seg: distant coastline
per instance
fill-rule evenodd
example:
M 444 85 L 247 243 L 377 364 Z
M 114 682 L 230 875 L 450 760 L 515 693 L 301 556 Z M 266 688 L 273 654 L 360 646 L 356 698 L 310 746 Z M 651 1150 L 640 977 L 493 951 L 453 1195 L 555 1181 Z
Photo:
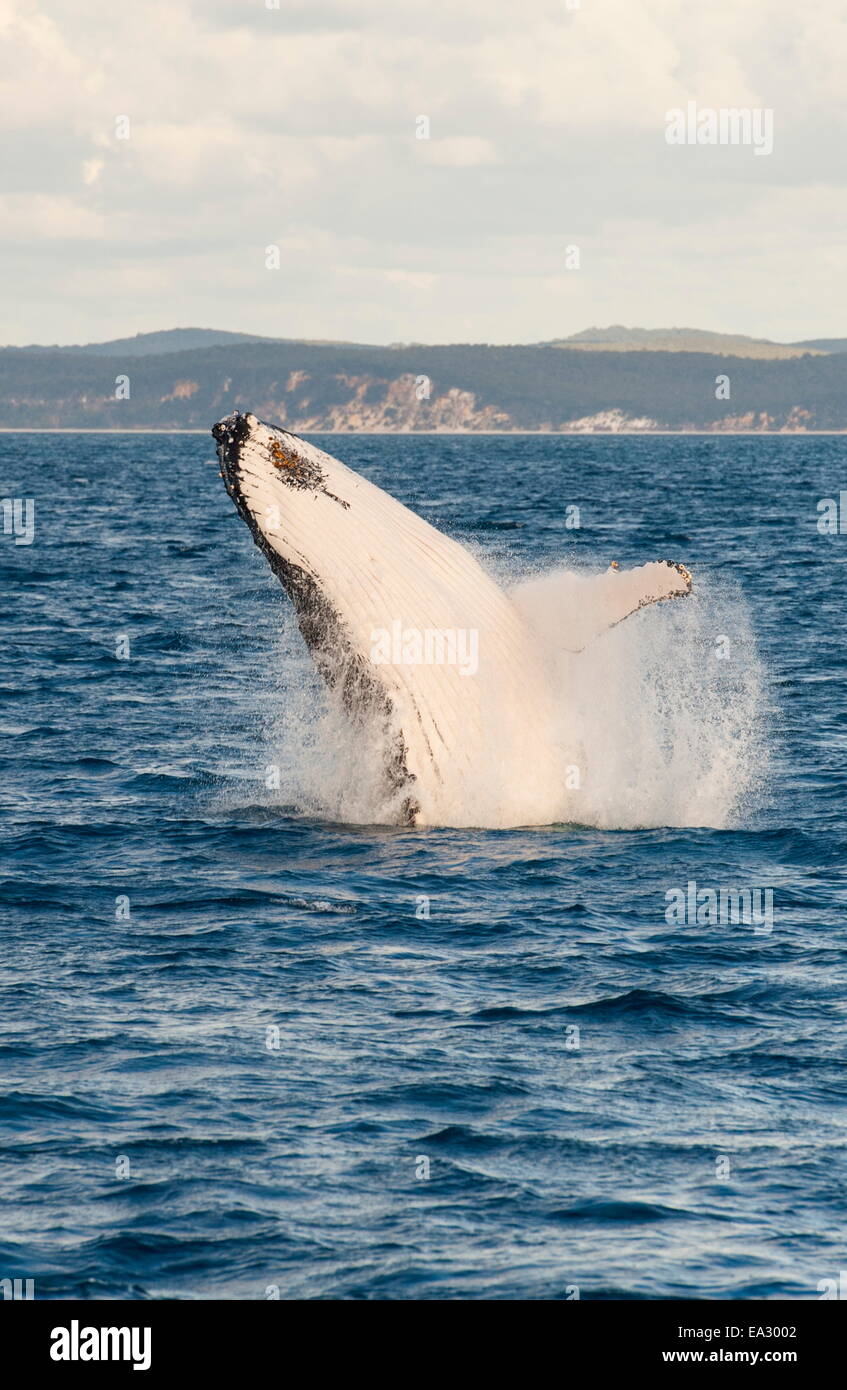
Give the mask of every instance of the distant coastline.
M 573 439 L 678 437 L 725 438 L 733 437 L 799 439 L 827 436 L 838 437 L 847 433 L 845 428 L 814 430 L 629 430 L 607 431 L 527 430 L 332 430 L 311 429 L 302 433 L 314 435 L 361 437 L 445 437 L 560 438 Z M 211 429 L 145 427 L 127 428 L 53 427 L 0 427 L 0 435 L 33 434 L 43 435 L 92 434 L 107 436 L 162 435 L 211 436 Z
M 647 330 L 615 326 L 545 343 L 504 346 L 480 344 L 398 344 L 386 346 L 263 339 L 208 330 L 170 330 L 89 346 L 0 348 L 0 430 L 205 432 L 210 423 L 234 409 L 247 409 L 298 434 L 490 434 L 494 435 L 831 434 L 847 433 L 847 339 L 819 339 L 791 345 L 688 329 Z

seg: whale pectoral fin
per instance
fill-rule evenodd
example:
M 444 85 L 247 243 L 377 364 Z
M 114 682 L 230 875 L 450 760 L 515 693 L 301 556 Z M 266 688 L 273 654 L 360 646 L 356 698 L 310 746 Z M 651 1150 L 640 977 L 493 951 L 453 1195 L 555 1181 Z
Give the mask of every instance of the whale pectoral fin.
M 601 575 L 591 582 L 582 638 L 583 646 L 599 635 L 613 627 L 635 612 L 649 605 L 672 598 L 689 596 L 692 586 L 692 576 L 684 565 L 668 561 L 655 561 L 625 572 L 614 563 Z
M 692 576 L 684 565 L 668 561 L 654 561 L 631 570 L 622 570 L 614 563 L 603 574 L 588 577 L 568 571 L 562 571 L 521 584 L 512 594 L 513 601 L 527 621 L 538 631 L 569 651 L 580 652 L 594 639 L 642 608 L 667 599 L 688 596 L 692 587 Z

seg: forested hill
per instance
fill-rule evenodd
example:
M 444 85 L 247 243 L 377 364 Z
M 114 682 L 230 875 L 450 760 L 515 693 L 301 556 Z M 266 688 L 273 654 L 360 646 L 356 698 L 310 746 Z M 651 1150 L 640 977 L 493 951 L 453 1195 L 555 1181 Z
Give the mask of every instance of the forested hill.
M 700 352 L 687 345 L 677 350 L 590 341 L 590 350 L 567 339 L 544 345 L 369 346 L 267 339 L 203 330 L 177 330 L 87 347 L 0 349 L 0 427 L 207 429 L 219 416 L 240 407 L 299 432 L 339 430 L 502 430 L 506 431 L 707 430 L 847 430 L 847 357 L 840 340 L 818 340 L 789 356 L 747 355 L 749 349 Z M 212 334 L 199 342 L 183 335 Z

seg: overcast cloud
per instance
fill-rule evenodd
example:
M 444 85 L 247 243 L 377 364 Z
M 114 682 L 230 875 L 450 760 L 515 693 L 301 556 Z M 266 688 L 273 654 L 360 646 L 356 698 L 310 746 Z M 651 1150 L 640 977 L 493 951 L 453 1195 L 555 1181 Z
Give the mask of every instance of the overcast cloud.
M 702 0 L 532 0 L 281 0 L 277 11 L 261 0 L 0 0 L 0 119 L 4 125 L 0 209 L 5 279 L 0 342 L 82 342 L 172 326 L 210 326 L 282 336 L 367 341 L 537 341 L 565 335 L 591 324 L 685 325 L 790 339 L 847 334 L 844 292 L 847 158 L 847 11 L 842 0 Z M 665 142 L 665 112 L 693 100 L 701 107 L 760 107 L 774 110 L 774 153 L 758 158 L 750 146 L 671 146 Z M 280 269 L 266 269 L 266 247 L 278 245 Z M 579 270 L 566 268 L 567 246 L 579 246 Z M 430 139 L 416 139 L 416 120 L 429 117 Z M 128 116 L 130 139 L 118 138 L 118 116 Z

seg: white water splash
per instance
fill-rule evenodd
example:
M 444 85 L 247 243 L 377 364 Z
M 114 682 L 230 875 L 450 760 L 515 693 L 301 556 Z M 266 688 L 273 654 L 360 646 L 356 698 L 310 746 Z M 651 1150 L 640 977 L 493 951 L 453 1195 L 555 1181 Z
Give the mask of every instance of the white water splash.
M 569 586 L 558 572 L 531 583 L 536 626 L 554 686 L 559 758 L 579 768 L 580 787 L 566 798 L 566 818 L 605 828 L 633 828 L 651 826 L 725 826 L 742 817 L 764 773 L 762 717 L 764 680 L 745 606 L 737 596 L 697 578 L 691 597 L 647 607 L 590 642 L 582 652 L 566 651 L 569 623 L 561 605 L 569 590 L 575 610 L 582 600 L 578 575 Z
M 538 742 L 538 768 L 525 767 L 524 824 L 576 823 L 619 830 L 661 826 L 723 827 L 744 821 L 765 773 L 763 674 L 744 603 L 731 589 L 696 575 L 692 597 L 645 608 L 590 642 L 582 652 L 570 650 L 584 620 L 585 595 L 579 574 L 557 569 L 511 589 L 533 632 L 552 693 L 552 722 Z M 291 625 L 280 654 L 281 712 L 271 733 L 267 760 L 280 768 L 280 789 L 267 795 L 305 815 L 355 824 L 389 823 L 396 819 L 397 800 L 386 797 L 379 734 L 351 727 L 342 712 L 331 705 Z M 457 780 L 429 823 L 502 829 L 517 823 L 504 806 L 501 769 L 510 764 L 504 744 L 510 733 L 495 702 L 497 728 L 491 728 L 489 765 Z M 532 721 L 533 710 L 520 710 L 520 719 Z

